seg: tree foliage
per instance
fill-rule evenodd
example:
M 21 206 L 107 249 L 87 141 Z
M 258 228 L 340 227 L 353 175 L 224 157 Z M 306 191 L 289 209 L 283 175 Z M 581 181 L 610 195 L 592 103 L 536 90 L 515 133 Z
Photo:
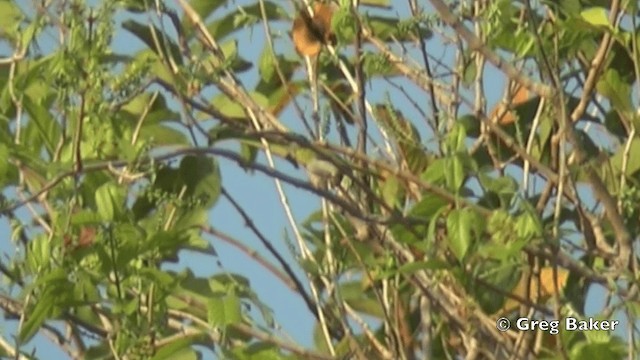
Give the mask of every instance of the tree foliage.
M 640 230 L 640 143 L 637 133 L 640 60 L 638 2 L 585 0 L 547 1 L 342 0 L 320 6 L 306 1 L 245 0 L 111 1 L 0 1 L 0 215 L 6 230 L 0 302 L 5 318 L 0 354 L 18 359 L 45 358 L 51 346 L 77 359 L 194 359 L 206 356 L 229 359 L 528 359 L 637 358 L 638 264 L 634 245 Z M 311 342 L 284 335 L 272 310 L 274 299 L 256 293 L 251 271 L 226 271 L 215 248 L 222 243 L 235 247 L 305 304 L 307 312 L 284 315 L 315 322 Z M 269 204 L 280 222 L 272 225 L 281 238 L 259 225 L 262 215 L 238 200 L 230 185 L 258 177 L 273 183 L 279 203 Z M 514 324 L 521 317 L 542 320 L 619 320 L 616 331 L 518 331 Z M 223 205 L 249 232 L 227 233 L 212 212 Z M 207 259 L 216 273 L 203 275 L 193 271 L 192 259 Z M 292 206 L 290 200 L 301 200 L 308 208 Z

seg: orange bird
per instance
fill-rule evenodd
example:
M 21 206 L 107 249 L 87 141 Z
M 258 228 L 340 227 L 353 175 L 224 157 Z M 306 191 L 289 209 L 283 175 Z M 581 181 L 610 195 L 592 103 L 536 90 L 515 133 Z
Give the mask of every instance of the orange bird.
M 334 9 L 332 5 L 319 2 L 313 3 L 313 17 L 304 9 L 301 10 L 298 16 L 294 19 L 292 33 L 293 42 L 297 52 L 301 55 L 306 56 L 316 56 L 320 52 L 323 45 L 335 43 L 335 35 L 331 30 L 331 25 Z
M 508 125 L 513 123 L 516 119 L 516 115 L 513 108 L 524 103 L 528 101 L 530 97 L 530 93 L 528 89 L 523 86 L 516 85 L 511 94 L 510 104 L 508 106 L 502 102 L 495 106 L 491 112 L 488 118 L 496 122 L 501 125 Z

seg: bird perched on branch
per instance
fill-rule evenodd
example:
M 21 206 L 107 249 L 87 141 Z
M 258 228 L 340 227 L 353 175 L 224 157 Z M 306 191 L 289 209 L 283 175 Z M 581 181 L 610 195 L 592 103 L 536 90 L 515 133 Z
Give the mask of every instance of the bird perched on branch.
M 293 42 L 296 50 L 300 55 L 307 56 L 315 56 L 320 53 L 323 45 L 329 44 L 334 45 L 336 40 L 335 35 L 331 29 L 332 18 L 334 11 L 334 5 L 321 2 L 315 2 L 313 5 L 313 15 L 309 14 L 306 9 L 301 9 L 297 17 L 294 19 L 292 33 Z
M 516 121 L 517 115 L 514 110 L 514 108 L 523 104 L 532 99 L 529 89 L 518 84 L 519 85 L 514 85 L 510 91 L 509 102 L 507 103 L 502 102 L 495 106 L 491 112 L 490 111 L 489 119 L 496 122 L 501 125 L 510 125 Z

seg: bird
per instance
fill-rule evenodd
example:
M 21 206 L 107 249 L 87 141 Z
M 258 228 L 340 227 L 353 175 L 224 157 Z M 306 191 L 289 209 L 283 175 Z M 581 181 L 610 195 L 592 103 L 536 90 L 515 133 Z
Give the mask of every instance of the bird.
M 512 88 L 510 101 L 508 105 L 502 102 L 495 106 L 488 117 L 492 121 L 494 121 L 501 125 L 510 125 L 516 121 L 517 115 L 514 110 L 514 108 L 525 103 L 530 100 L 531 96 L 530 91 L 525 87 L 518 84 Z
M 334 45 L 336 41 L 335 35 L 331 29 L 331 24 L 334 11 L 334 7 L 330 4 L 316 1 L 313 5 L 313 17 L 308 13 L 306 9 L 302 9 L 294 20 L 292 31 L 292 38 L 296 50 L 300 55 L 312 57 L 318 55 L 324 45 L 329 44 Z
M 547 266 L 540 269 L 539 278 L 537 280 L 535 275 L 529 276 L 523 273 L 516 287 L 512 290 L 511 294 L 523 299 L 532 301 L 538 303 L 543 303 L 566 288 L 569 275 L 568 269 L 558 268 L 555 269 L 551 266 Z M 512 298 L 507 298 L 504 304 L 497 313 L 506 314 L 516 310 L 522 304 L 519 300 Z

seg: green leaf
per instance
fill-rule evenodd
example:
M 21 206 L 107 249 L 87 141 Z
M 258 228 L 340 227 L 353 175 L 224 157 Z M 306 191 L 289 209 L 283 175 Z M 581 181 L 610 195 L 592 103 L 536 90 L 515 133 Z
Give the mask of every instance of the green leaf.
M 447 136 L 447 143 L 451 152 L 466 152 L 466 145 L 465 143 L 467 136 L 466 132 L 464 127 L 457 123 L 455 123 L 452 129 Z
M 214 160 L 205 156 L 187 156 L 180 162 L 180 175 L 187 187 L 186 195 L 195 198 L 201 206 L 208 207 L 214 204 L 221 192 L 220 174 L 218 166 Z
M 425 39 L 431 38 L 433 34 L 423 19 L 417 18 L 411 18 L 405 21 L 401 21 L 396 17 L 391 17 L 375 16 L 371 15 L 366 18 L 366 22 L 376 36 L 383 41 L 398 41 L 402 42 L 415 41 L 415 37 L 421 37 Z
M 101 219 L 106 222 L 112 222 L 121 211 L 125 203 L 125 198 L 124 189 L 112 182 L 109 182 L 99 187 L 96 192 L 95 199 L 98 213 Z
M 56 300 L 52 298 L 51 294 L 47 294 L 50 296 L 43 296 L 36 304 L 33 310 L 29 312 L 29 315 L 20 330 L 18 338 L 19 338 L 20 342 L 25 343 L 29 341 L 37 332 L 49 316 L 53 313 L 54 305 Z
M 450 248 L 458 260 L 462 261 L 466 255 L 473 241 L 472 236 L 472 226 L 473 216 L 471 210 L 468 209 L 452 210 L 447 219 L 447 226 L 449 245 Z
M 405 160 L 410 172 L 414 174 L 422 174 L 432 161 L 433 157 L 423 150 L 417 147 L 409 148 L 405 153 Z
M 637 173 L 640 169 L 640 156 L 632 156 L 635 154 L 640 154 L 640 141 L 637 137 L 632 140 L 630 145 L 628 154 L 633 154 L 628 157 L 624 175 L 628 176 L 632 176 Z M 623 160 L 626 154 L 624 146 L 621 146 L 615 154 L 610 158 L 610 162 L 611 166 L 615 169 L 615 173 L 618 174 L 622 171 Z
M 156 268 L 146 267 L 139 272 L 144 277 L 148 278 L 152 282 L 157 285 L 158 285 L 162 288 L 173 288 L 177 283 L 177 278 L 173 273 L 169 273 Z
M 623 139 L 627 135 L 627 131 L 624 125 L 624 120 L 621 118 L 620 113 L 612 109 L 607 111 L 605 115 L 605 120 L 604 124 L 607 130 L 610 134 L 619 138 L 619 139 Z
M 176 84 L 183 87 L 186 87 L 185 80 L 183 77 L 176 78 L 169 68 L 163 62 L 161 58 L 153 49 L 145 48 L 136 54 L 135 58 L 139 61 L 148 63 L 149 69 L 149 73 L 154 74 L 157 78 L 162 80 L 169 84 Z
M 543 233 L 542 225 L 539 218 L 535 215 L 529 212 L 526 212 L 516 218 L 516 237 L 521 238 L 529 239 L 532 237 L 541 237 Z
M 210 288 L 208 279 L 201 278 L 194 275 L 191 271 L 186 270 L 179 275 L 184 277 L 180 282 L 179 289 L 175 293 L 175 295 L 179 295 L 185 297 L 192 298 L 196 301 L 204 303 L 209 299 L 216 296 Z
M 195 229 L 186 232 L 187 237 L 186 241 L 183 245 L 185 250 L 189 250 L 197 252 L 208 255 L 217 256 L 217 254 L 215 250 L 209 241 L 205 239 L 200 235 L 200 231 Z
M 448 168 L 448 159 L 439 158 L 433 161 L 420 176 L 421 180 L 425 181 L 434 185 L 440 185 L 444 182 L 445 178 L 445 174 Z
M 386 204 L 393 208 L 395 208 L 398 204 L 399 200 L 398 196 L 401 190 L 401 185 L 397 177 L 390 175 L 386 179 L 382 185 L 382 189 L 381 190 L 383 199 Z
M 194 336 L 187 337 L 181 337 L 158 349 L 154 356 L 153 356 L 152 360 L 186 360 L 191 359 L 195 360 L 199 358 L 198 357 L 194 350 L 190 348 L 194 341 Z
M 30 265 L 30 266 L 35 272 L 38 269 L 45 268 L 49 264 L 51 257 L 52 250 L 51 243 L 46 236 L 37 236 L 32 239 L 29 245 L 30 250 L 27 254 L 27 261 Z
M 159 252 L 161 257 L 166 258 L 170 258 L 175 257 L 176 253 L 184 243 L 187 240 L 185 232 L 173 229 L 168 231 L 160 230 L 152 234 L 145 240 L 144 244 L 143 252 L 148 252 L 155 253 Z
M 224 115 L 231 118 L 246 118 L 245 107 L 234 100 L 236 99 L 231 99 L 223 94 L 218 94 L 212 101 L 212 105 L 217 109 Z M 260 106 L 265 108 L 269 106 L 269 101 L 267 97 L 261 93 L 253 92 L 248 93 L 252 99 Z
M 476 116 L 471 114 L 467 114 L 458 118 L 456 121 L 459 124 L 465 129 L 465 132 L 469 137 L 476 138 L 480 135 L 480 128 L 481 120 L 476 117 Z
M 438 176 L 444 176 L 446 187 L 457 193 L 466 180 L 468 171 L 474 166 L 473 161 L 466 152 L 458 152 L 451 156 L 443 159 L 443 173 Z M 439 161 L 437 160 L 426 169 L 429 171 L 432 165 Z
M 417 261 L 405 264 L 400 267 L 397 271 L 397 273 L 409 275 L 419 271 L 426 270 L 445 270 L 449 269 L 451 265 L 447 262 L 436 259 L 432 259 L 424 261 Z M 395 276 L 396 272 L 392 273 L 394 274 L 389 274 L 389 276 Z
M 248 345 L 243 351 L 244 354 L 250 355 L 252 360 L 283 360 L 287 358 L 280 354 L 278 348 L 273 344 L 269 342 L 256 342 Z
M 269 83 L 276 74 L 275 68 L 276 64 L 275 64 L 273 59 L 274 55 L 271 50 L 266 46 L 263 50 L 259 60 L 259 66 L 258 70 L 262 81 Z
M 135 97 L 130 101 L 125 104 L 122 108 L 122 112 L 126 114 L 130 117 L 132 122 L 137 122 L 144 114 L 143 127 L 152 124 L 169 121 L 179 122 L 180 114 L 171 110 L 168 106 L 164 96 L 161 93 L 154 97 L 151 93 L 145 92 Z M 156 99 L 152 102 L 150 101 Z
M 496 178 L 483 172 L 477 174 L 477 178 L 485 191 L 479 202 L 480 205 L 491 208 L 497 208 L 499 207 L 504 208 L 508 207 L 518 190 L 518 185 L 515 179 L 509 176 L 501 176 Z M 499 203 L 495 201 L 499 199 Z
M 221 274 L 212 276 L 214 277 L 209 278 L 208 283 L 211 290 L 218 293 L 228 293 L 232 289 L 246 289 L 250 288 L 250 284 L 249 280 L 245 277 L 241 275 L 237 274 Z
M 374 7 L 378 7 L 387 8 L 391 6 L 390 4 L 390 0 L 360 0 L 360 4 Z
M 243 132 L 236 127 L 231 126 L 224 124 L 219 124 L 214 126 L 209 130 L 208 134 L 209 146 L 213 145 L 217 142 L 230 139 L 236 139 L 244 137 Z
M 363 69 L 367 77 L 392 76 L 397 74 L 397 71 L 385 55 L 375 52 L 366 52 L 362 55 L 363 59 Z
M 41 288 L 41 294 L 38 298 L 33 310 L 29 311 L 26 320 L 20 330 L 18 336 L 21 342 L 27 342 L 31 339 L 46 320 L 54 314 L 56 309 L 60 304 L 64 304 L 70 295 L 69 289 L 73 288 L 73 284 L 68 281 L 67 274 L 62 268 L 58 268 L 42 275 L 29 287 L 34 289 Z
M 184 231 L 199 227 L 205 225 L 208 221 L 208 214 L 207 210 L 201 208 L 197 208 L 186 212 L 175 221 L 174 226 L 175 230 L 184 230 Z
M 596 26 L 601 26 L 610 27 L 610 25 L 606 9 L 601 7 L 593 7 L 582 11 L 580 14 L 581 17 L 590 24 Z
M 436 214 L 431 218 L 428 225 L 427 234 L 427 242 L 424 242 L 424 244 L 434 244 L 436 240 L 436 232 L 438 228 L 439 223 L 439 219 L 448 211 L 448 207 L 443 206 L 438 209 Z
M 602 343 L 589 343 L 585 341 L 579 343 L 572 347 L 570 354 L 570 360 L 591 359 L 623 359 L 627 358 L 626 353 L 625 344 L 617 338 L 613 337 L 610 342 Z
M 258 153 L 258 147 L 255 146 L 251 144 L 245 143 L 247 142 L 242 142 L 241 144 L 240 155 L 243 161 L 244 165 L 248 166 L 252 165 L 255 161 L 257 157 Z
M 33 101 L 30 97 L 24 97 L 23 102 L 25 109 L 29 115 L 30 118 L 35 125 L 41 138 L 42 139 L 49 154 L 52 155 L 55 151 L 56 144 L 61 135 L 61 131 L 59 125 L 51 115 L 47 109 Z
M 505 291 L 509 291 L 515 287 L 520 279 L 521 274 L 518 270 L 517 265 L 509 262 L 484 260 L 474 267 L 472 276 L 465 276 L 462 280 L 467 282 L 470 288 L 469 290 L 485 312 L 492 315 L 502 307 L 504 302 L 502 297 L 497 295 L 494 291 L 490 291 L 485 285 L 473 280 L 479 279 L 495 288 Z
M 35 21 L 30 23 L 25 27 L 21 29 L 20 36 L 20 48 L 25 48 L 30 46 L 34 39 L 39 33 L 42 29 L 41 24 Z
M 122 301 L 114 305 L 113 313 L 120 316 L 124 315 L 129 316 L 133 315 L 140 307 L 140 298 L 134 298 L 134 299 Z
M 333 14 L 331 26 L 340 43 L 348 43 L 355 37 L 356 33 L 355 23 L 353 20 L 352 15 L 348 7 L 341 7 Z
M 182 65 L 182 57 L 179 48 L 171 39 L 166 36 L 158 39 L 159 43 L 157 47 L 153 34 L 164 34 L 164 32 L 151 24 L 142 24 L 132 20 L 127 20 L 122 23 L 122 27 L 134 35 L 139 39 L 145 43 L 148 47 L 162 58 L 169 57 L 179 65 Z M 153 27 L 153 33 L 152 32 L 150 27 Z M 169 54 L 164 53 L 168 50 Z
M 463 83 L 468 86 L 470 85 L 476 80 L 477 74 L 478 68 L 477 70 L 476 62 L 474 61 L 469 60 L 469 62 L 465 65 L 463 75 Z M 473 115 L 468 115 L 471 116 Z
M 409 215 L 417 219 L 421 219 L 426 221 L 431 219 L 437 215 L 442 209 L 448 205 L 447 201 L 438 196 L 427 194 L 426 193 L 422 200 L 411 208 Z
M 448 159 L 450 162 L 450 170 L 444 174 L 448 177 L 449 181 L 448 181 L 450 188 L 457 192 L 465 181 L 466 175 L 463 162 L 460 154 L 455 154 L 452 158 Z
M 122 4 L 123 8 L 130 12 L 137 14 L 141 13 L 147 10 L 147 7 L 144 5 L 148 5 L 145 1 L 135 0 L 119 0 Z
M 221 19 L 215 21 L 206 27 L 211 35 L 218 40 L 223 39 L 232 33 L 257 24 L 262 21 L 262 17 L 261 13 L 260 4 L 253 4 L 255 5 L 246 6 L 238 8 Z M 267 20 L 274 21 L 289 19 L 290 18 L 287 11 L 279 5 L 271 1 L 264 1 L 266 16 Z
M 344 300 L 357 311 L 379 318 L 383 317 L 384 313 L 377 299 L 372 299 L 370 292 L 364 290 L 364 285 L 359 281 L 350 281 L 340 285 L 340 292 Z
M 230 69 L 237 73 L 245 71 L 252 68 L 253 64 L 254 63 L 250 62 L 239 56 L 238 51 L 238 42 L 236 39 L 232 39 L 221 44 L 221 50 L 224 56 L 224 60 L 228 62 L 227 64 L 221 62 L 219 58 L 212 53 L 208 59 L 213 66 L 212 70 L 216 70 L 221 66 L 226 65 L 230 66 Z
M 6 160 L 9 159 L 9 151 L 8 147 L 4 144 L 0 142 L 0 160 L 0 173 L 0 184 L 4 184 L 5 176 L 8 174 L 9 162 Z
M 202 21 L 206 21 L 207 18 L 221 6 L 228 2 L 225 0 L 190 0 L 189 3 L 192 8 L 199 16 Z M 186 16 L 183 19 L 182 24 L 187 30 L 192 23 L 190 18 Z
M 189 145 L 189 141 L 184 133 L 175 129 L 159 124 L 153 124 L 149 125 L 144 125 L 140 130 L 140 139 L 142 140 L 153 141 L 154 144 L 165 146 L 172 145 Z
M 439 212 L 444 211 L 447 204 L 445 200 L 437 196 L 429 194 L 425 194 L 425 196 L 410 210 L 408 215 L 413 219 L 417 220 L 424 221 L 424 225 L 416 225 L 409 229 L 403 224 L 392 225 L 392 231 L 397 241 L 408 244 L 426 244 L 427 232 L 427 227 L 431 220 L 435 218 Z
M 504 242 L 492 241 L 487 243 L 483 243 L 478 249 L 475 255 L 482 258 L 483 257 L 500 261 L 504 261 L 515 258 L 520 255 L 522 250 L 526 245 L 530 244 L 530 240 L 525 238 L 519 238 L 513 239 L 509 238 L 508 241 Z
M 208 321 L 211 326 L 225 326 L 239 323 L 242 319 L 240 299 L 234 294 L 228 294 L 221 296 L 212 298 L 208 301 L 207 305 Z
M 0 38 L 4 38 L 5 36 L 3 33 L 5 32 L 12 37 L 18 35 L 19 27 L 20 23 L 24 17 L 19 7 L 15 3 L 14 1 L 8 0 L 0 0 L 0 24 L 2 24 L 2 32 L 0 32 Z
M 632 91 L 631 86 L 623 81 L 616 69 L 607 69 L 603 75 L 599 80 L 596 86 L 599 93 L 608 98 L 611 102 L 612 107 L 618 111 L 627 112 L 633 112 L 632 95 Z

